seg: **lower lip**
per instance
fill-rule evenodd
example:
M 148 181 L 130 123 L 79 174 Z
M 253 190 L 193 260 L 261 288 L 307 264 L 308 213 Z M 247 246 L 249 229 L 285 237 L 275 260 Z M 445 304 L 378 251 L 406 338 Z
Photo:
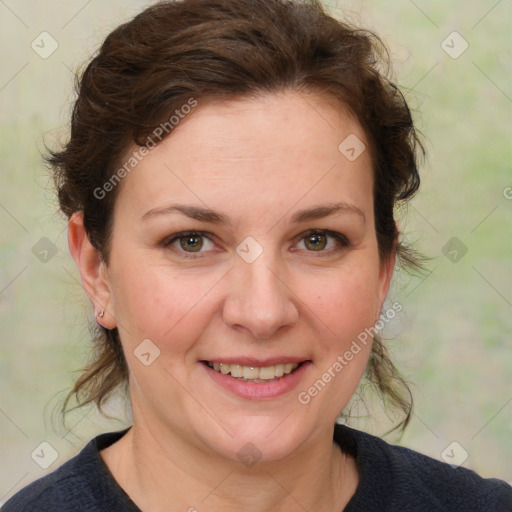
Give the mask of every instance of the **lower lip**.
M 291 391 L 298 385 L 307 370 L 311 364 L 311 360 L 303 363 L 294 371 L 281 377 L 267 383 L 261 383 L 245 382 L 226 374 L 219 373 L 208 366 L 204 363 L 198 363 L 206 369 L 211 379 L 223 388 L 240 397 L 245 399 L 258 400 L 272 399 L 282 396 Z

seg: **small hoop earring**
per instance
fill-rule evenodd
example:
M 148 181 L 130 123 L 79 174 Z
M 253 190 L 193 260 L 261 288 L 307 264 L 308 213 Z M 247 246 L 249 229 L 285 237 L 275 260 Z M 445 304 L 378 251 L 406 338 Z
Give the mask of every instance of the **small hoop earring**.
M 98 314 L 97 316 L 100 318 L 102 318 L 104 316 L 104 312 L 105 312 L 103 308 Z

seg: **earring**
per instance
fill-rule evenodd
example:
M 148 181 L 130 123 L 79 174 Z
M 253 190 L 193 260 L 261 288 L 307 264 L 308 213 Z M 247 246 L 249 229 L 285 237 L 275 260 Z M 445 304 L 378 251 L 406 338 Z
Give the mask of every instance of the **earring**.
M 103 308 L 98 314 L 97 316 L 100 318 L 102 318 L 104 316 L 104 312 L 105 312 Z

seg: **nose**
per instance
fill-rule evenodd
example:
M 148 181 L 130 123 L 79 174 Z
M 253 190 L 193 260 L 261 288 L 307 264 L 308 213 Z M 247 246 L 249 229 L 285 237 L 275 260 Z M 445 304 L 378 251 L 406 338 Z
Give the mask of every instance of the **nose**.
M 246 330 L 253 338 L 268 339 L 275 335 L 282 327 L 295 325 L 299 316 L 294 293 L 287 284 L 284 273 L 279 271 L 275 263 L 262 255 L 254 262 L 248 263 L 240 258 L 235 264 L 235 266 L 229 274 L 228 294 L 224 303 L 223 318 L 226 324 L 231 328 L 241 332 Z

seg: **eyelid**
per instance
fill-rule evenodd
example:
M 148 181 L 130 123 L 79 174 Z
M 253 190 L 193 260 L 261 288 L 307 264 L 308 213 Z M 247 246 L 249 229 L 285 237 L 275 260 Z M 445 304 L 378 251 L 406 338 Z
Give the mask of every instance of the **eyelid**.
M 185 230 L 187 231 L 177 232 L 168 236 L 162 241 L 162 244 L 168 245 L 181 238 L 192 235 L 197 235 L 208 239 L 213 242 L 213 238 L 215 238 L 214 234 L 206 231 L 198 230 Z

